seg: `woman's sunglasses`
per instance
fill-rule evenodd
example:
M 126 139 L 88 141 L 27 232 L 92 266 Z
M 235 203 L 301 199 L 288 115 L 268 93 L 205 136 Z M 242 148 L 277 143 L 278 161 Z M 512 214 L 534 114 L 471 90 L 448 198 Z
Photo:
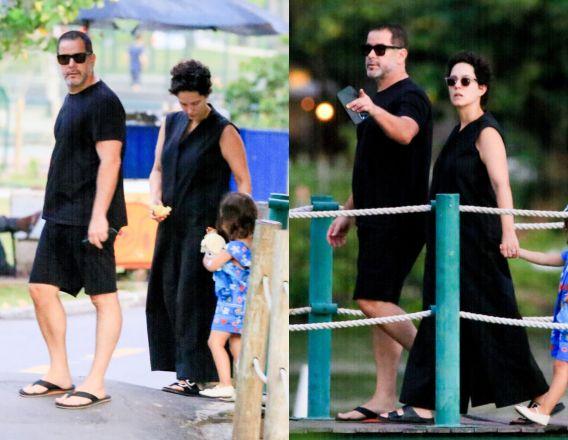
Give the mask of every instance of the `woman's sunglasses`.
M 367 56 L 370 54 L 371 50 L 375 50 L 374 51 L 377 56 L 381 56 L 385 55 L 387 49 L 402 49 L 405 47 L 399 46 L 392 46 L 380 44 L 374 45 L 367 44 L 363 44 L 361 47 L 362 55 Z
M 444 78 L 447 85 L 447 86 L 452 87 L 456 85 L 459 79 L 460 82 L 463 87 L 468 87 L 471 83 L 472 81 L 476 81 L 477 83 L 477 79 L 473 78 L 465 77 L 458 78 L 453 76 L 449 77 Z
M 71 59 L 73 59 L 76 63 L 81 64 L 85 62 L 88 56 L 92 54 L 92 52 L 81 52 L 83 53 L 69 54 L 58 54 L 57 57 L 58 63 L 61 65 L 67 65 L 69 64 Z

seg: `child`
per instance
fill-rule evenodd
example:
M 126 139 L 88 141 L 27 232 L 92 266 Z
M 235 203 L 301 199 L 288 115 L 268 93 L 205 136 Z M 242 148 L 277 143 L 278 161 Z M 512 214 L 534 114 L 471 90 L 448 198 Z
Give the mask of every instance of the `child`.
M 234 389 L 231 383 L 230 367 L 230 360 L 225 347 L 228 339 L 231 353 L 237 363 L 240 350 L 240 339 L 245 311 L 245 304 L 250 271 L 252 236 L 257 215 L 257 210 L 254 202 L 249 196 L 239 193 L 228 193 L 221 202 L 218 224 L 218 230 L 220 234 L 225 236 L 228 242 L 224 249 L 217 255 L 206 254 L 203 260 L 204 267 L 214 273 L 215 291 L 217 298 L 217 304 L 208 342 L 215 363 L 219 378 L 219 384 L 213 388 L 200 391 L 200 395 L 208 397 L 221 398 L 230 398 L 234 396 Z
M 528 407 L 521 405 L 514 406 L 517 412 L 529 420 L 544 426 L 548 424 L 551 414 L 568 387 L 568 330 L 561 330 L 553 329 L 551 335 L 551 355 L 555 358 L 553 366 L 553 379 L 548 391 L 539 405 Z M 563 266 L 557 299 L 554 309 L 554 317 L 553 322 L 568 324 L 568 248 L 560 253 L 548 253 L 548 254 L 520 249 L 519 257 L 527 261 L 537 264 L 551 266 Z M 564 225 L 568 230 L 568 219 Z M 568 205 L 565 210 L 568 211 Z

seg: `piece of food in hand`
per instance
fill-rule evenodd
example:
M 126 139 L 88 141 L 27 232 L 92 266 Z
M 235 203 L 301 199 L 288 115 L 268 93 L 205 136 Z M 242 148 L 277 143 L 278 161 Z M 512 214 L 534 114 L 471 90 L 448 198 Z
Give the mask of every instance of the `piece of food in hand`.
M 216 230 L 212 228 L 210 229 L 208 228 L 207 232 L 201 242 L 201 252 L 211 256 L 217 255 L 225 248 L 226 242 L 224 238 L 216 232 Z
M 165 217 L 169 215 L 171 211 L 171 207 L 167 206 L 159 205 L 151 205 L 151 208 L 153 212 L 156 217 Z

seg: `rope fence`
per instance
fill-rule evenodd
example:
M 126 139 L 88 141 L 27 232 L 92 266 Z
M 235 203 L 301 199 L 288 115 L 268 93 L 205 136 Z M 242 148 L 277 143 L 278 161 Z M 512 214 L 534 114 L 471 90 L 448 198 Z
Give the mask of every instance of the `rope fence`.
M 313 211 L 313 206 L 309 205 L 292 209 L 289 213 L 289 219 L 329 218 L 336 217 L 352 217 L 378 215 L 390 215 L 412 213 L 428 212 L 432 210 L 432 205 L 421 205 L 394 207 L 365 209 L 340 210 L 322 211 Z M 509 209 L 460 205 L 460 212 L 502 215 L 508 215 L 530 217 L 553 218 L 568 219 L 568 212 L 562 211 L 531 210 L 519 209 Z M 565 226 L 563 222 L 554 222 L 552 223 L 524 223 L 516 224 L 515 228 L 519 230 L 532 230 L 561 229 Z
M 289 326 L 289 332 L 358 327 L 364 326 L 388 324 L 406 321 L 419 320 L 431 315 L 431 310 L 414 313 L 384 317 L 355 320 L 339 321 L 327 323 L 293 324 Z M 460 311 L 460 317 L 464 319 L 496 324 L 535 328 L 547 329 L 568 330 L 568 324 L 558 323 L 551 322 L 553 318 L 548 316 L 534 317 L 524 317 L 520 319 L 505 318 Z M 342 315 L 361 316 L 365 316 L 361 311 L 350 309 L 338 309 L 337 314 Z M 295 316 L 310 313 L 312 307 L 303 307 L 290 310 L 290 316 Z

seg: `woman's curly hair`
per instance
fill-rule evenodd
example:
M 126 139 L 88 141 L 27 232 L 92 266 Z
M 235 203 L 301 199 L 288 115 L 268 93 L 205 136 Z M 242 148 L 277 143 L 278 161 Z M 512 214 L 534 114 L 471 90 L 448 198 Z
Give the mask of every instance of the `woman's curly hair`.
M 196 60 L 186 60 L 180 62 L 171 69 L 170 73 L 172 77 L 169 92 L 174 95 L 176 95 L 183 91 L 196 92 L 203 96 L 208 96 L 211 92 L 211 74 L 209 68 Z

